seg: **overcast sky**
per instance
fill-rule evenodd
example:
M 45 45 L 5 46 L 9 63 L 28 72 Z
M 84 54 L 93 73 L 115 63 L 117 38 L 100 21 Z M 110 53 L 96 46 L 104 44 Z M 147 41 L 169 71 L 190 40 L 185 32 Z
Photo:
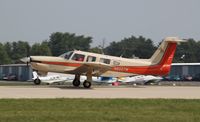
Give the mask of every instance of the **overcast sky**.
M 119 41 L 125 37 L 130 37 L 131 35 L 138 36 L 140 35 L 158 42 L 167 36 L 177 36 L 181 38 L 193 38 L 200 41 L 200 0 L 0 0 L 0 42 L 24 40 L 31 42 L 29 43 L 40 42 L 43 40 L 48 39 L 51 33 L 59 31 L 60 32 L 66 32 L 75 33 L 79 35 L 84 35 L 93 37 L 93 46 L 101 44 L 104 38 L 106 41 L 106 45 L 113 41 Z

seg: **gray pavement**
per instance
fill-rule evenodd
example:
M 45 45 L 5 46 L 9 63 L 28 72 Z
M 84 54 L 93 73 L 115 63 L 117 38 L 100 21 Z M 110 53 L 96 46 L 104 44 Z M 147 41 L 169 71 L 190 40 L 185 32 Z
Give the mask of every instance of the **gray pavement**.
M 114 86 L 106 87 L 96 87 L 89 89 L 80 88 L 76 88 L 69 86 L 18 86 L 0 86 L 0 98 L 140 98 L 171 98 L 180 99 L 178 98 L 185 99 L 200 99 L 200 87 L 194 86 L 146 86 L 126 87 L 112 87 Z

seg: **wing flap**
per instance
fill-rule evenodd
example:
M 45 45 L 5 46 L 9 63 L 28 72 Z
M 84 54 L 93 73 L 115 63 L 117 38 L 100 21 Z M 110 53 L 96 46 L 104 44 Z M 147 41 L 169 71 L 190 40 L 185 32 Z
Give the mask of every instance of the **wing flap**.
M 107 71 L 111 69 L 113 67 L 109 65 L 104 63 L 98 62 L 86 62 L 88 63 L 84 63 L 79 67 L 78 67 L 75 69 L 71 71 L 70 72 L 70 73 L 77 74 L 85 74 L 90 71 L 92 71 L 92 75 L 98 76 Z

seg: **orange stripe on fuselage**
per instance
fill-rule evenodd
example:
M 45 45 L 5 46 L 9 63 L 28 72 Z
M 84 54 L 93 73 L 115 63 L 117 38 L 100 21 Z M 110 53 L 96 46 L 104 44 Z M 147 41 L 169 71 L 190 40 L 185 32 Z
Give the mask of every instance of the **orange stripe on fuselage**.
M 174 56 L 177 44 L 172 42 L 170 43 L 169 43 L 165 52 L 159 64 L 151 66 L 117 66 L 112 68 L 112 71 L 121 72 L 131 73 L 135 74 L 150 75 L 165 75 L 169 73 L 171 66 L 172 61 Z M 74 67 L 78 67 L 82 65 L 82 63 L 76 62 L 78 63 L 61 62 L 53 62 L 47 61 L 43 61 L 40 63 L 56 65 L 67 66 Z

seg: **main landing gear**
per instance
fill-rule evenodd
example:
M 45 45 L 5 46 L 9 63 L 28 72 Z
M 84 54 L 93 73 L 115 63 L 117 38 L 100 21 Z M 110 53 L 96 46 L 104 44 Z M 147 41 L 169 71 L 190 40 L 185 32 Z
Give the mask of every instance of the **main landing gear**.
M 87 81 L 86 79 L 83 83 L 84 88 L 90 88 L 92 84 L 91 83 L 92 79 L 92 75 L 87 75 Z M 79 87 L 80 85 L 80 75 L 78 75 L 76 74 L 74 79 L 72 83 L 74 85 L 72 86 Z
M 75 75 L 75 77 L 72 83 L 75 87 L 79 87 L 80 85 L 80 75 Z
M 86 80 L 83 82 L 83 86 L 86 88 L 90 88 L 91 86 L 91 82 Z

